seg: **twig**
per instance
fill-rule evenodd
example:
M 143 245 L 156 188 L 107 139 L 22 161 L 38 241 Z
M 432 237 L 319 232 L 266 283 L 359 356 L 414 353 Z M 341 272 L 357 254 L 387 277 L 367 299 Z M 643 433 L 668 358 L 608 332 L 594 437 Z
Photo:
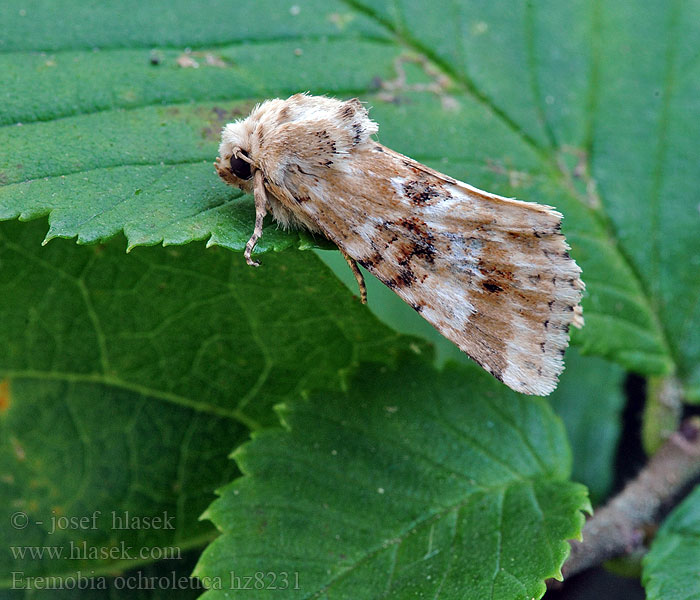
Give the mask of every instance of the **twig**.
M 632 552 L 643 545 L 647 531 L 654 523 L 660 508 L 672 500 L 685 485 L 700 475 L 700 418 L 694 417 L 683 422 L 678 430 L 674 432 L 633 481 L 628 484 L 622 491 L 588 520 L 583 529 L 583 541 L 571 541 L 571 554 L 561 570 L 565 579 L 583 570 L 615 557 Z

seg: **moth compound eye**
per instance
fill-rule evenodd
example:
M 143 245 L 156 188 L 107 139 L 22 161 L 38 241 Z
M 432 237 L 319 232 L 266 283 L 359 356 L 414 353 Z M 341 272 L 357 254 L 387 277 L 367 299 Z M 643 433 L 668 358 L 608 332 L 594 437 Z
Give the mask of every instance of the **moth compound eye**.
M 250 179 L 252 175 L 250 163 L 236 156 L 232 155 L 230 161 L 230 168 L 233 174 L 240 179 L 245 180 Z M 248 156 L 244 151 L 240 151 L 241 154 Z

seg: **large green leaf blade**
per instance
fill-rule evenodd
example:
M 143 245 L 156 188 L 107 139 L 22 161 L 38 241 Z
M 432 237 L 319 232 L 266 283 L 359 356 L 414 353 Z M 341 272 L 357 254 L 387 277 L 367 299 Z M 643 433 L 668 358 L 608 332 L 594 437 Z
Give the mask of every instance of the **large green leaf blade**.
M 0 66 L 3 70 L 7 101 L 0 114 L 0 124 L 28 123 L 108 110 L 112 116 L 115 108 L 138 108 L 151 105 L 252 98 L 267 94 L 286 96 L 301 89 L 321 88 L 338 95 L 366 91 L 373 77 L 390 75 L 392 59 L 400 50 L 380 40 L 361 38 L 353 31 L 335 35 L 312 38 L 289 35 L 290 39 L 273 40 L 265 44 L 266 53 L 260 53 L 257 45 L 234 44 L 187 52 L 170 48 L 102 49 L 98 51 L 67 50 L 49 54 L 21 51 L 0 54 Z M 349 67 L 342 58 L 352 51 L 359 62 Z M 321 56 L 325 57 L 327 70 L 319 72 L 316 66 Z M 265 59 L 266 54 L 276 58 L 273 64 Z
M 265 571 L 297 573 L 301 589 L 280 590 L 280 597 L 374 598 L 430 595 L 447 598 L 538 597 L 544 593 L 544 578 L 556 576 L 569 548 L 565 540 L 578 536 L 584 520 L 579 510 L 589 507 L 583 486 L 569 482 L 570 456 L 561 425 L 543 402 L 508 393 L 475 368 L 453 367 L 440 375 L 424 364 L 410 360 L 396 372 L 367 364 L 351 380 L 347 394 L 316 392 L 308 401 L 291 403 L 279 410 L 286 430 L 261 432 L 233 455 L 245 476 L 226 487 L 207 513 L 223 534 L 207 548 L 195 572 L 199 577 L 224 577 L 231 570 L 243 575 L 265 565 Z M 205 598 L 227 597 L 231 589 L 211 590 Z
M 555 411 L 563 420 L 573 452 L 573 479 L 587 485 L 594 506 L 606 498 L 614 479 L 615 457 L 622 428 L 622 413 L 626 400 L 623 388 L 625 377 L 624 371 L 616 365 L 596 357 L 583 357 L 573 348 L 567 352 L 567 367 L 560 380 L 560 384 L 548 399 Z
M 700 596 L 700 485 L 675 509 L 664 522 L 644 560 L 643 581 L 648 600 L 697 600 Z
M 71 580 L 80 571 L 83 578 L 109 576 L 126 569 L 162 560 L 174 568 L 187 550 L 201 548 L 215 536 L 215 531 L 196 517 L 211 500 L 211 489 L 238 473 L 226 460 L 227 449 L 246 439 L 246 429 L 231 419 L 168 404 L 156 398 L 100 384 L 62 382 L 48 378 L 11 377 L 2 379 L 8 404 L 0 413 L 0 520 L 0 534 L 5 543 L 0 554 L 0 589 L 34 589 L 33 577 L 61 576 Z M 139 525 L 148 521 L 156 526 Z
M 602 5 L 601 12 L 603 39 L 610 55 L 625 57 L 621 60 L 601 60 L 591 172 L 598 182 L 604 209 L 610 219 L 620 246 L 633 267 L 662 327 L 681 378 L 691 387 L 700 385 L 700 371 L 697 366 L 700 358 L 700 304 L 697 300 L 700 293 L 700 212 L 698 208 L 698 171 L 694 167 L 700 136 L 700 77 L 700 65 L 695 59 L 700 36 L 700 5 L 696 2 L 672 2 L 654 5 L 649 11 L 638 11 L 632 3 Z
M 383 142 L 480 187 L 557 206 L 566 215 L 565 229 L 589 286 L 584 304 L 588 326 L 573 338 L 584 352 L 602 355 L 640 373 L 666 374 L 677 368 L 691 389 L 698 376 L 687 359 L 698 353 L 693 300 L 697 269 L 679 270 L 678 253 L 696 257 L 691 233 L 698 218 L 690 194 L 678 196 L 680 220 L 664 219 L 660 223 L 689 223 L 662 241 L 674 246 L 672 265 L 660 267 L 671 255 L 656 243 L 658 257 L 649 262 L 639 244 L 624 234 L 630 209 L 650 194 L 625 193 L 650 182 L 625 186 L 609 179 L 607 166 L 619 162 L 605 150 L 616 139 L 634 139 L 636 118 L 614 114 L 614 107 L 630 104 L 610 96 L 622 88 L 607 84 L 599 97 L 599 81 L 610 77 L 600 65 L 605 54 L 629 50 L 609 33 L 632 10 L 623 43 L 636 44 L 633 33 L 666 17 L 665 8 L 638 12 L 628 3 L 604 10 L 581 2 L 523 6 L 504 11 L 498 3 L 442 3 L 426 11 L 419 3 L 349 2 L 319 3 L 307 1 L 286 8 L 276 3 L 225 5 L 197 11 L 180 3 L 131 7 L 127 19 L 114 17 L 125 6 L 65 4 L 76 17 L 58 31 L 51 2 L 27 8 L 11 2 L 4 7 L 8 33 L 2 37 L 8 98 L 0 110 L 0 140 L 8 152 L 0 160 L 0 217 L 28 219 L 50 214 L 50 236 L 75 237 L 84 242 L 100 241 L 124 229 L 130 244 L 180 244 L 199 239 L 239 250 L 249 237 L 253 205 L 215 179 L 209 165 L 216 152 L 216 135 L 222 124 L 247 112 L 253 100 L 300 90 L 359 96 L 372 102 Z M 694 179 L 682 157 L 693 149 L 675 132 L 661 147 L 675 186 Z M 648 266 L 671 277 L 663 288 L 682 300 L 680 310 L 667 310 L 649 283 Z M 260 251 L 319 243 L 268 228 L 260 245 Z M 682 39 L 668 69 L 696 68 L 686 55 L 695 30 L 676 24 Z M 678 107 L 668 99 L 664 122 L 676 123 L 675 115 L 692 114 L 695 106 Z M 691 22 L 694 5 L 684 5 L 680 17 L 669 7 L 671 23 Z M 177 60 L 188 46 L 198 68 L 184 68 Z M 434 93 L 420 92 L 410 86 L 432 80 Z M 632 60 L 623 76 L 632 81 L 638 74 Z M 647 152 L 645 144 L 636 143 L 628 156 Z M 150 24 L 148 28 L 124 26 L 136 18 Z M 657 55 L 665 55 L 665 41 L 646 37 L 659 46 Z M 455 29 L 453 37 L 439 34 L 448 22 Z M 668 86 L 674 100 L 689 97 Z M 443 70 L 447 78 L 435 80 L 435 67 Z
M 8 376 L 45 377 L 110 385 L 141 391 L 187 406 L 236 419 L 249 425 L 274 422 L 270 407 L 319 382 L 338 381 L 340 373 L 368 355 L 377 360 L 394 360 L 407 341 L 377 322 L 336 280 L 310 252 L 270 255 L 260 269 L 250 269 L 240 257 L 221 250 L 189 246 L 165 249 L 139 249 L 125 256 L 118 241 L 83 252 L 69 243 L 55 242 L 42 249 L 38 242 L 42 225 L 6 223 L 0 231 L 3 277 L 0 281 L 0 294 L 7 299 L 0 337 L 0 366 Z M 427 351 L 424 345 L 415 344 L 416 352 Z
M 178 553 L 205 545 L 216 534 L 210 525 L 196 519 L 211 501 L 214 490 L 238 474 L 226 455 L 248 437 L 249 428 L 276 422 L 270 405 L 294 398 L 307 386 L 340 385 L 342 372 L 354 366 L 360 356 L 374 356 L 376 360 L 394 360 L 408 342 L 383 326 L 349 296 L 311 253 L 280 254 L 265 260 L 265 270 L 249 269 L 239 257 L 223 250 L 192 247 L 139 249 L 126 256 L 122 240 L 86 249 L 61 240 L 41 248 L 44 224 L 11 222 L 0 225 L 0 468 L 0 537 L 7 542 L 0 552 L 0 589 L 12 587 L 12 570 L 31 576 L 71 574 L 78 570 L 103 576 L 169 556 L 148 553 L 149 549 L 174 548 Z M 111 512 L 149 518 L 169 513 L 168 527 L 116 530 Z M 51 546 L 68 555 L 71 543 L 87 549 L 71 561 L 14 554 L 16 548 Z M 52 530 L 53 518 L 88 518 L 100 511 L 88 528 Z M 27 527 L 13 527 L 12 514 L 27 514 Z M 93 556 L 86 551 L 107 552 L 116 545 L 115 554 Z M 416 352 L 428 352 L 420 342 L 413 343 Z M 120 543 L 133 551 L 119 552 Z
M 89 5 L 73 0 L 57 3 L 47 0 L 39 0 L 28 6 L 18 2 L 4 2 L 0 15 L 9 28 L 4 32 L 0 45 L 1 51 L 56 51 L 78 49 L 93 51 L 103 48 L 141 47 L 149 49 L 156 46 L 201 48 L 208 45 L 221 46 L 231 42 L 242 44 L 253 41 L 267 41 L 304 36 L 319 38 L 336 36 L 341 32 L 357 37 L 380 37 L 383 32 L 376 24 L 349 11 L 345 2 L 334 0 L 305 0 L 295 5 L 281 5 L 275 0 L 248 0 L 234 4 L 218 0 L 205 5 L 182 0 L 176 0 L 166 3 L 143 3 L 138 0 L 127 0 L 118 6 L 101 3 Z M 72 16 L 81 18 L 65 18 L 69 8 Z M 112 19 L 117 13 L 120 19 Z

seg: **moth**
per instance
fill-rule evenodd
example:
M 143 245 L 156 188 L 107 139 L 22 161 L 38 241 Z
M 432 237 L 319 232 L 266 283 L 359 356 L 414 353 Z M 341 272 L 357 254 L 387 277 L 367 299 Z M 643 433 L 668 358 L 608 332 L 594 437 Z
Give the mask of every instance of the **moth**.
M 218 175 L 227 183 L 253 195 L 256 213 L 254 231 L 246 245 L 244 255 L 248 265 L 259 266 L 252 256 L 268 211 L 283 228 L 304 228 L 327 238 L 337 245 L 356 277 L 362 302 L 366 302 L 366 288 L 358 263 L 384 283 L 483 368 L 517 392 L 546 396 L 553 390 L 564 367 L 563 356 L 569 340 L 569 327 L 584 325 L 580 303 L 584 286 L 561 229 L 562 215 L 549 206 L 515 200 L 488 193 L 428 167 L 373 140 L 378 128 L 359 99 L 343 100 L 297 93 L 286 100 L 274 98 L 256 106 L 247 118 L 225 125 L 215 165 Z

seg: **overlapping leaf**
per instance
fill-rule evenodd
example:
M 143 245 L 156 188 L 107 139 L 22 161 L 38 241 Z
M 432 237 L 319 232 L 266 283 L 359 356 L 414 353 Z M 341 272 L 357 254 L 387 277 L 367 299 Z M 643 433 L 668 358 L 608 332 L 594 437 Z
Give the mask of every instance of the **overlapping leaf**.
M 11 587 L 13 570 L 29 576 L 94 570 L 101 574 L 167 557 L 167 553 L 140 555 L 141 549 L 175 548 L 179 551 L 201 546 L 214 535 L 210 526 L 196 519 L 212 499 L 213 491 L 237 473 L 227 454 L 247 437 L 249 428 L 272 422 L 271 404 L 297 396 L 304 387 L 331 384 L 362 355 L 390 361 L 407 344 L 365 312 L 311 253 L 285 253 L 265 258 L 265 270 L 250 269 L 231 252 L 194 246 L 169 249 L 139 249 L 126 256 L 122 240 L 85 249 L 63 240 L 41 248 L 43 223 L 1 225 L 0 231 L 0 454 L 0 532 L 5 544 L 0 550 L 0 587 Z M 126 512 L 137 518 L 169 515 L 168 527 L 117 530 L 110 516 Z M 45 546 L 62 548 L 63 556 L 54 560 L 30 554 Z M 108 559 L 91 557 L 88 550 L 106 551 L 121 544 L 132 547 L 131 553 L 117 550 Z M 53 527 L 61 516 L 72 521 L 88 517 L 89 527 Z M 69 560 L 70 545 L 87 548 Z M 20 513 L 19 527 L 11 515 Z
M 700 487 L 697 487 L 672 513 L 666 520 L 656 536 L 649 553 L 644 560 L 643 580 L 648 600 L 697 600 L 700 596 Z
M 606 496 L 613 482 L 615 458 L 622 426 L 621 414 L 625 399 L 623 392 L 624 372 L 617 366 L 595 357 L 582 357 L 573 348 L 567 352 L 567 366 L 558 386 L 549 399 L 556 413 L 563 419 L 573 451 L 573 480 L 584 483 L 588 488 L 594 505 L 602 501 Z
M 294 574 L 298 585 L 275 591 L 280 598 L 384 598 L 429 597 L 474 599 L 540 597 L 544 591 L 544 578 L 555 576 L 568 552 L 567 539 L 578 536 L 588 502 L 583 486 L 569 482 L 570 457 L 563 429 L 545 402 L 503 392 L 501 385 L 474 367 L 456 367 L 440 374 L 424 364 L 409 360 L 396 372 L 365 364 L 350 383 L 348 393 L 317 393 L 307 401 L 290 403 L 279 410 L 286 429 L 261 433 L 234 454 L 245 476 L 223 489 L 220 497 L 205 514 L 224 532 L 205 552 L 194 573 L 212 582 L 224 581 L 219 590 L 214 583 L 204 598 L 237 597 L 228 575 L 232 570 L 242 576 L 259 571 Z M 239 593 L 266 599 L 270 592 L 264 588 Z
M 359 96 L 371 102 L 383 142 L 484 188 L 557 205 L 567 216 L 565 227 L 588 283 L 587 328 L 575 338 L 585 352 L 603 355 L 639 372 L 662 374 L 677 368 L 692 393 L 698 375 L 692 367 L 700 353 L 700 335 L 696 323 L 698 279 L 692 262 L 700 253 L 694 233 L 700 220 L 694 199 L 696 173 L 691 164 L 695 104 L 692 51 L 697 33 L 692 26 L 694 5 L 662 5 L 640 12 L 630 2 L 606 7 L 551 2 L 505 10 L 497 3 L 438 3 L 427 12 L 419 2 L 382 3 L 346 2 L 246 3 L 195 10 L 181 2 L 160 5 L 73 7 L 81 16 L 62 28 L 52 28 L 55 8 L 7 5 L 2 43 L 7 100 L 0 111 L 0 140 L 6 151 L 0 159 L 0 216 L 31 218 L 50 212 L 51 236 L 77 237 L 83 241 L 99 240 L 125 229 L 130 245 L 185 242 L 198 238 L 240 250 L 250 233 L 252 206 L 216 180 L 210 168 L 220 125 L 247 112 L 254 100 L 301 90 Z M 268 229 L 260 250 L 313 242 Z M 430 81 L 438 68 L 448 77 L 432 81 L 432 92 L 411 91 L 412 80 Z M 638 56 L 640 52 L 653 61 L 605 61 L 605 55 Z M 639 33 L 662 22 L 670 35 L 643 36 Z M 112 27 L 114 9 L 130 15 Z M 134 18 L 152 23 L 151 27 L 128 27 Z

